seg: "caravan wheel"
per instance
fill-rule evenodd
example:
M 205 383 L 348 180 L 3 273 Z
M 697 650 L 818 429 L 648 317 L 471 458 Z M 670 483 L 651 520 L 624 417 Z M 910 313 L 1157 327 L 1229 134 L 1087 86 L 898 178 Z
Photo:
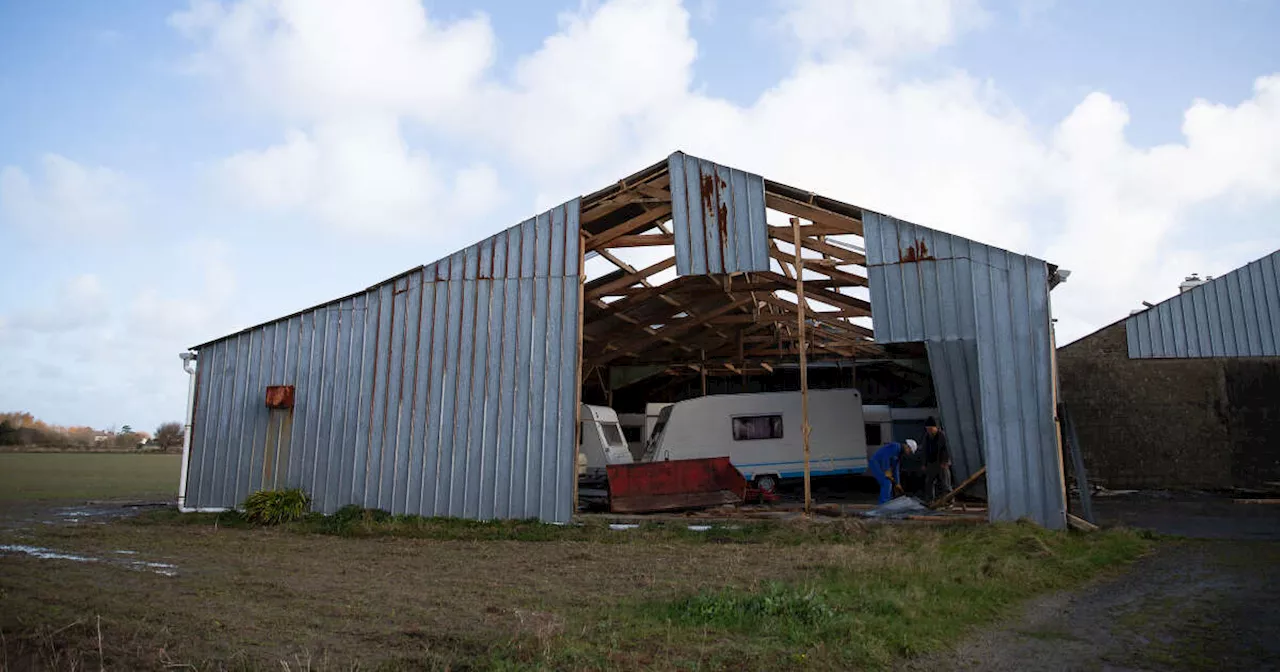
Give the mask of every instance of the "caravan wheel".
M 774 476 L 768 475 L 763 475 L 755 478 L 754 482 L 756 489 L 766 493 L 775 493 L 777 486 L 777 482 Z

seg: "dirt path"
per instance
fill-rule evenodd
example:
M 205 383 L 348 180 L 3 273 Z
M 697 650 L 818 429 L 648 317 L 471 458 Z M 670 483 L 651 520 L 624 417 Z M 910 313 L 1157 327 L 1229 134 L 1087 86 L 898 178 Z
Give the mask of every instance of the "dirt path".
M 1104 523 L 1123 523 L 1189 538 L 1168 542 L 1120 575 L 1103 579 L 1081 589 L 1032 601 L 1018 616 L 1000 626 L 971 635 L 953 649 L 904 664 L 905 670 L 1016 670 L 1020 672 L 1062 670 L 1280 670 L 1280 574 L 1280 506 L 1246 506 L 1211 497 L 1155 495 L 1104 503 L 1098 512 Z

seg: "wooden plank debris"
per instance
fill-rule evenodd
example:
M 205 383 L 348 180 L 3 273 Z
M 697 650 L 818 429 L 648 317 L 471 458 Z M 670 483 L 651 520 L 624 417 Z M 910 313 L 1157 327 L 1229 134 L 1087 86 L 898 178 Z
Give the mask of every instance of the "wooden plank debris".
M 960 484 L 950 492 L 936 499 L 928 505 L 929 508 L 936 509 L 948 504 L 960 493 L 980 480 L 986 473 L 986 467 L 984 466 Z

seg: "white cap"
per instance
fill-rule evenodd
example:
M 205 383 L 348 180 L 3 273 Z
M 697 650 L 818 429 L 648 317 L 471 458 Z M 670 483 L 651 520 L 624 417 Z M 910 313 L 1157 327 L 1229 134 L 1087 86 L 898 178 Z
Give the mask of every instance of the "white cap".
M 911 439 L 907 439 L 905 442 L 906 446 L 910 448 L 913 453 L 917 448 L 917 444 L 915 440 Z

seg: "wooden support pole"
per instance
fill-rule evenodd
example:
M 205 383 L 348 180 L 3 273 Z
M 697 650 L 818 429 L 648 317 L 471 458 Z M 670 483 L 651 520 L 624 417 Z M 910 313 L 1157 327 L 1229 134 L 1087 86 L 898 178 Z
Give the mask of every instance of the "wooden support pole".
M 808 408 L 807 362 L 805 331 L 805 310 L 806 304 L 803 280 L 803 259 L 801 253 L 800 219 L 793 216 L 790 220 L 792 225 L 795 247 L 795 257 L 794 261 L 797 302 L 797 345 L 799 353 L 802 411 L 803 473 L 804 493 L 804 510 L 807 516 L 812 510 L 812 503 L 810 461 L 810 430 Z
M 571 518 L 577 514 L 579 501 L 578 476 L 578 457 L 582 438 L 581 433 L 582 421 L 581 412 L 583 387 L 585 383 L 583 378 L 584 336 L 584 313 L 586 276 L 585 267 L 585 252 L 584 247 L 579 240 L 578 251 L 578 273 L 579 277 L 578 288 L 576 323 L 577 337 L 576 350 L 578 355 L 575 364 L 574 414 L 575 420 L 573 444 L 570 448 L 572 452 L 571 483 L 571 497 L 570 514 Z
M 701 376 L 701 388 L 702 396 L 707 396 L 707 382 L 706 359 L 706 353 L 704 348 L 701 352 L 701 362 L 699 368 Z

